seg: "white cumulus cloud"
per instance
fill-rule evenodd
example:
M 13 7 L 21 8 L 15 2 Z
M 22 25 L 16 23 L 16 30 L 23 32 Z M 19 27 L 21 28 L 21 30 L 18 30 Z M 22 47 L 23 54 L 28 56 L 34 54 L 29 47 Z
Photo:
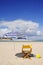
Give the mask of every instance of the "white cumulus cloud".
M 10 30 L 6 28 L 4 29 L 0 29 L 0 35 L 2 38 L 4 34 L 10 32 Z
M 39 25 L 40 24 L 32 21 L 19 20 L 15 20 L 13 21 L 2 21 L 0 25 L 0 35 L 4 35 L 2 34 L 7 33 L 10 31 L 11 33 L 12 31 L 15 32 L 19 32 L 25 34 L 31 34 L 40 35 L 40 31 L 38 31 Z M 2 28 L 1 30 L 2 25 L 3 26 L 9 27 L 4 29 Z

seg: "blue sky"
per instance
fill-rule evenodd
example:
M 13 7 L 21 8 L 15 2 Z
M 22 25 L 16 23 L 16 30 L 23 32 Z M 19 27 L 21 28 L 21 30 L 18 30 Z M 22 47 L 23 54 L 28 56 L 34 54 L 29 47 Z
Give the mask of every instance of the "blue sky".
M 22 21 L 23 19 L 23 23 L 25 20 L 26 22 L 33 21 L 35 23 L 35 21 L 38 25 L 39 23 L 39 30 L 43 30 L 43 0 L 0 0 L 0 30 L 1 28 L 5 29 L 3 28 L 8 28 L 7 25 L 4 24 L 4 26 L 2 22 L 6 23 L 4 22 L 11 22 L 9 21 L 14 22 L 12 21 L 18 20 Z M 18 22 L 19 21 L 17 21 L 17 22 Z M 8 24 L 9 23 L 7 23 L 7 24 Z M 11 24 L 12 23 L 10 23 L 10 24 Z M 29 24 L 30 24 L 30 23 L 29 22 Z M 35 25 L 36 25 L 37 24 L 35 24 Z M 1 27 L 1 25 L 2 25 L 2 26 Z
M 0 20 L 13 20 L 17 19 L 30 20 L 38 22 L 41 24 L 42 23 L 43 25 L 43 0 L 0 0 Z

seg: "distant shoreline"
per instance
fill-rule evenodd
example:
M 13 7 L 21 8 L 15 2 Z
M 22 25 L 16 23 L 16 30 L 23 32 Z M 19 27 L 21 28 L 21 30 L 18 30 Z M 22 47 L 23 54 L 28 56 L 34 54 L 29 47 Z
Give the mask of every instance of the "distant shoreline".
M 43 42 L 43 39 L 42 41 L 40 40 L 31 41 L 27 40 L 0 40 L 0 42 Z

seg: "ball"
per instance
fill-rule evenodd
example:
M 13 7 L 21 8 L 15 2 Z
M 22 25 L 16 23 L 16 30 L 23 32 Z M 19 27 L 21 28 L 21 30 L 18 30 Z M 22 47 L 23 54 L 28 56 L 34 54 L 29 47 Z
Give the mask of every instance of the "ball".
M 40 54 L 36 54 L 36 58 L 41 58 L 41 55 Z

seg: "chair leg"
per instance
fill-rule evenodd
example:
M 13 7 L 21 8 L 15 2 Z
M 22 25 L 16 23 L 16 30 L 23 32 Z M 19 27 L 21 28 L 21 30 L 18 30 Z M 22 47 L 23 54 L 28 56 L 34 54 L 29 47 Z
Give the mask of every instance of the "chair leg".
M 31 60 L 32 60 L 31 57 L 28 57 L 30 56 L 26 53 L 27 54 L 24 54 L 23 58 L 29 58 Z
M 23 58 L 26 58 L 26 54 L 25 52 Z

